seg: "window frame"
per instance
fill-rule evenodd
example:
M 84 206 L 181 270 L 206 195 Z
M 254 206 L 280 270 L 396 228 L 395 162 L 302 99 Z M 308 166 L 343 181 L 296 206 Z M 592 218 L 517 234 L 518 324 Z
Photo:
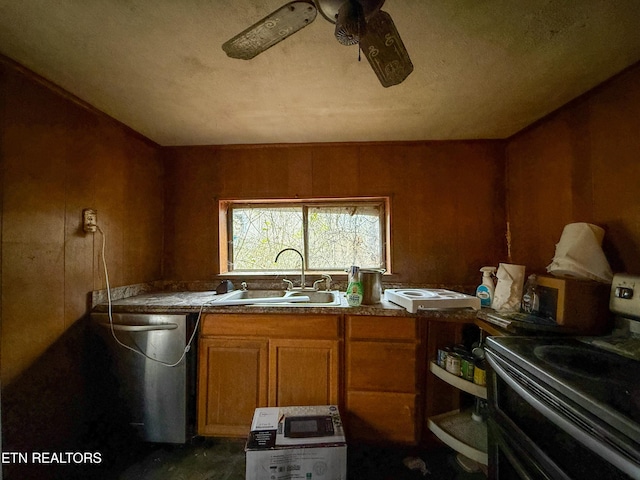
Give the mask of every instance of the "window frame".
M 381 256 L 385 264 L 384 268 L 386 274 L 391 274 L 391 237 L 390 233 L 391 219 L 391 198 L 387 196 L 368 196 L 364 197 L 293 198 L 262 199 L 248 199 L 244 198 L 230 199 L 218 199 L 218 206 L 219 221 L 218 230 L 218 269 L 220 275 L 253 276 L 266 276 L 273 275 L 275 271 L 271 270 L 230 270 L 230 258 L 232 258 L 233 238 L 232 232 L 233 226 L 231 221 L 233 208 L 245 206 L 258 207 L 263 206 L 267 207 L 298 206 L 302 207 L 304 239 L 304 249 L 302 253 L 305 259 L 305 273 L 313 274 L 329 273 L 333 274 L 345 273 L 338 270 L 315 269 L 310 270 L 308 266 L 308 246 L 307 217 L 308 207 L 336 207 L 354 205 L 382 205 L 383 211 L 380 216 L 381 248 Z

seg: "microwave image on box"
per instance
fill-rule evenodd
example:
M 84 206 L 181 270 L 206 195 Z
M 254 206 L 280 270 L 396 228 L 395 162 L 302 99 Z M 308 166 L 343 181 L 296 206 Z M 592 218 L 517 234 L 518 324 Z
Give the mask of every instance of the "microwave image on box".
M 333 421 L 330 416 L 299 416 L 295 417 L 285 417 L 284 434 L 285 437 L 294 438 L 300 438 L 317 437 L 330 436 L 334 434 Z
M 317 406 L 266 407 L 256 408 L 245 448 L 246 456 L 245 480 L 290 480 L 305 479 L 347 480 L 347 446 L 339 411 L 337 405 L 321 405 Z

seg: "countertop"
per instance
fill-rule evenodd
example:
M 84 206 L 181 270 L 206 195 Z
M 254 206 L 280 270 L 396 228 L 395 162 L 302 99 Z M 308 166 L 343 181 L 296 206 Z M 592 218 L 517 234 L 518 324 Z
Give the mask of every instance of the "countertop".
M 210 302 L 217 298 L 216 291 L 172 291 L 166 292 L 143 293 L 113 300 L 111 305 L 113 313 L 130 313 L 161 314 L 174 313 L 178 314 L 193 313 L 239 313 L 262 314 L 293 314 L 306 315 L 310 314 L 337 315 L 347 314 L 352 315 L 384 316 L 395 317 L 426 317 L 430 319 L 474 321 L 478 313 L 471 309 L 421 310 L 414 314 L 408 312 L 402 307 L 384 300 L 378 304 L 355 307 L 348 306 L 344 294 L 340 294 L 341 306 L 331 306 L 305 307 L 252 305 L 240 306 L 216 306 Z M 108 312 L 108 303 L 104 301 L 95 305 L 93 310 L 97 312 Z

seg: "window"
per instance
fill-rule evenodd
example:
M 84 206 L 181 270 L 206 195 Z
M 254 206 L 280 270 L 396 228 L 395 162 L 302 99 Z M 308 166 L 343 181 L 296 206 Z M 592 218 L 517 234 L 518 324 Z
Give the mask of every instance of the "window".
M 296 270 L 300 268 L 300 258 L 294 253 L 282 255 L 275 264 L 274 259 L 283 248 L 294 248 L 304 256 L 306 271 L 343 271 L 351 265 L 357 265 L 363 268 L 384 268 L 389 270 L 387 256 L 388 198 L 368 198 L 363 199 L 310 200 L 300 201 L 234 201 L 226 200 L 220 202 L 221 220 L 220 264 L 223 272 L 238 272 L 257 273 L 286 270 Z

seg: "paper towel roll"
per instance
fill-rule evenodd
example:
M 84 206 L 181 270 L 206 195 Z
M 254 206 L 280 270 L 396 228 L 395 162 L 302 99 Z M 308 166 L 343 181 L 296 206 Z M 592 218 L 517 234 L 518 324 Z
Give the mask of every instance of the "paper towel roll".
M 496 275 L 498 279 L 491 307 L 500 312 L 515 312 L 519 311 L 522 297 L 525 275 L 525 266 L 519 265 L 500 263 Z
M 606 283 L 611 283 L 613 276 L 612 271 L 601 247 L 604 236 L 604 230 L 599 226 L 587 223 L 573 223 L 565 226 L 560 240 L 556 246 L 555 254 L 551 264 L 547 266 L 547 271 L 554 276 L 594 280 Z

